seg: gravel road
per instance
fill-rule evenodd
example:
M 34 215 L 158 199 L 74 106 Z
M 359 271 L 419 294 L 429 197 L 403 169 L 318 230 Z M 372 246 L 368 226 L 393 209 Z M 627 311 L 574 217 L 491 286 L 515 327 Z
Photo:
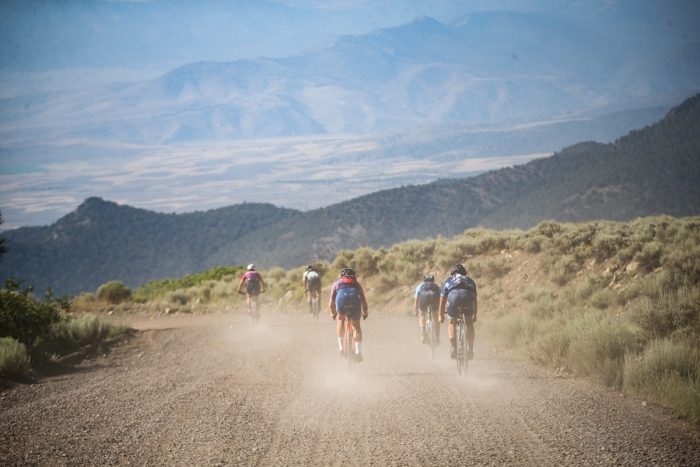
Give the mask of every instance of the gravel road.
M 325 317 L 314 323 L 308 315 L 264 315 L 259 327 L 252 329 L 244 315 L 204 315 L 160 318 L 131 323 L 140 331 L 104 356 L 97 355 L 77 365 L 38 375 L 31 381 L 3 382 L 0 391 L 0 465 L 455 465 L 582 466 L 605 465 L 700 465 L 700 434 L 658 406 L 622 396 L 585 380 L 558 377 L 550 371 L 503 357 L 480 339 L 467 378 L 457 378 L 446 346 L 439 347 L 435 362 L 429 360 L 426 348 L 418 342 L 417 321 L 411 317 L 372 316 L 363 323 L 365 361 L 349 372 L 337 355 L 333 321 Z

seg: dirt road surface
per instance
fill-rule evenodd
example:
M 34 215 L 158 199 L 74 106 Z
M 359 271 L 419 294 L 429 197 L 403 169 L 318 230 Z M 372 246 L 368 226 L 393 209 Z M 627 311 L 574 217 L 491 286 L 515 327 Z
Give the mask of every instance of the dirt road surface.
M 482 340 L 477 342 L 476 355 L 466 378 L 457 378 L 445 344 L 439 348 L 435 361 L 430 361 L 425 347 L 418 342 L 417 322 L 411 317 L 372 316 L 363 323 L 365 360 L 350 373 L 337 355 L 334 323 L 327 317 L 313 323 L 308 315 L 263 316 L 260 326 L 253 329 L 243 315 L 180 316 L 132 323 L 140 331 L 104 356 L 96 356 L 78 365 L 18 383 L 4 381 L 0 394 L 0 465 L 338 465 L 510 465 L 525 466 L 664 465 L 700 465 L 700 434 L 662 408 L 620 395 L 581 379 L 558 378 L 553 372 L 502 357 Z

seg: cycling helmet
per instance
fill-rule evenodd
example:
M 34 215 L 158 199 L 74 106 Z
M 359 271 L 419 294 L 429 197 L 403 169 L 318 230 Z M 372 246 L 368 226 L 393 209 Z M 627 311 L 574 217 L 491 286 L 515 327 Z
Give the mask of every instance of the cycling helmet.
M 355 271 L 353 269 L 349 268 L 346 268 L 341 271 L 340 277 L 355 277 L 356 275 Z
M 308 271 L 316 269 L 311 265 L 308 265 L 306 268 L 307 272 Z
M 434 276 L 430 274 L 426 274 L 423 279 L 425 283 L 426 282 L 434 282 Z
M 451 271 L 451 275 L 453 276 L 457 274 L 463 275 L 467 276 L 467 272 L 464 266 L 460 264 L 458 264 L 453 267 Z
M 255 270 L 255 264 L 252 263 L 247 266 L 247 270 L 250 271 Z

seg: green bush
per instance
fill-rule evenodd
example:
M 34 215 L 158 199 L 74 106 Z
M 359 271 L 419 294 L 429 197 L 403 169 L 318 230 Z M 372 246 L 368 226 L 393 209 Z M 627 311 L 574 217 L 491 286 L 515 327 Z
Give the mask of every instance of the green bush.
M 30 359 L 26 347 L 23 343 L 19 342 L 11 337 L 2 337 L 0 340 L 0 375 L 5 376 L 13 376 L 18 375 L 28 370 L 30 366 Z
M 482 270 L 482 274 L 488 279 L 493 280 L 501 277 L 508 273 L 509 268 L 506 262 L 503 258 L 497 258 L 489 261 L 483 266 Z
M 6 280 L 4 289 L 0 290 L 0 337 L 11 337 L 24 344 L 31 352 L 33 346 L 38 339 L 45 339 L 50 335 L 52 326 L 65 319 L 59 310 L 69 311 L 71 302 L 65 297 L 58 299 L 54 299 L 49 288 L 43 302 L 39 302 L 30 295 L 33 287 L 28 287 L 24 290 L 20 289 L 21 283 L 10 278 Z
M 603 310 L 607 308 L 613 304 L 614 300 L 614 295 L 608 288 L 599 290 L 594 293 L 591 298 L 591 303 L 594 307 L 598 309 Z
M 111 304 L 118 304 L 131 298 L 132 292 L 122 281 L 110 281 L 109 282 L 100 286 L 97 291 L 97 298 L 100 300 L 106 301 Z

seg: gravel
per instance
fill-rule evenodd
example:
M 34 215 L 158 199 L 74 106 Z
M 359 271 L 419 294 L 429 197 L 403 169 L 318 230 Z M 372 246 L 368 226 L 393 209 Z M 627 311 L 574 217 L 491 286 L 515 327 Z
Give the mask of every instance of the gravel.
M 373 316 L 363 323 L 365 360 L 350 372 L 337 355 L 334 322 L 324 316 L 316 323 L 307 315 L 264 315 L 260 325 L 253 329 L 244 315 L 211 315 L 182 317 L 167 316 L 133 324 L 139 331 L 113 348 L 107 356 L 93 354 L 77 365 L 48 368 L 23 381 L 2 381 L 0 392 L 0 465 L 508 465 L 531 466 L 554 465 L 700 465 L 700 434 L 663 407 L 625 396 L 578 378 L 573 378 L 503 357 L 477 336 L 476 352 L 467 377 L 457 377 L 446 344 L 439 348 L 435 360 L 430 362 L 427 350 L 420 342 L 415 318 Z

